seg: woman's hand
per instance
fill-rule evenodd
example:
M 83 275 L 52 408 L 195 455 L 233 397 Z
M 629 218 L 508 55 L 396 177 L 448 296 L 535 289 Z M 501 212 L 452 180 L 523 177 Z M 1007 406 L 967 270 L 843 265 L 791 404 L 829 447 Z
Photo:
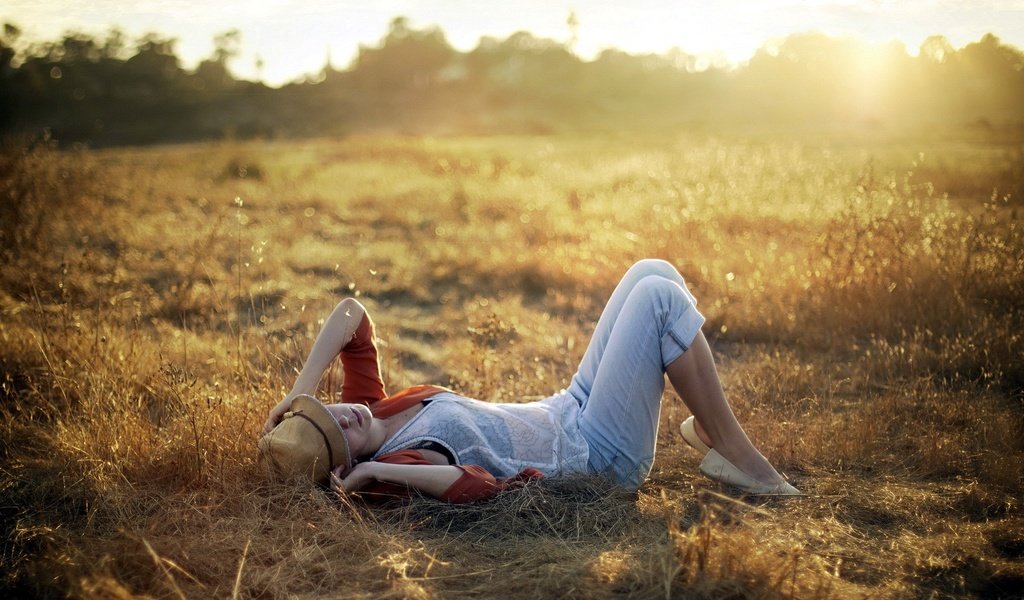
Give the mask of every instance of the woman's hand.
M 297 394 L 289 394 L 269 412 L 268 417 L 263 429 L 263 433 L 266 434 L 270 432 L 280 421 L 285 412 L 287 412 L 293 399 Z
M 376 479 L 375 474 L 376 466 L 380 464 L 372 461 L 357 464 L 344 478 L 340 477 L 344 467 L 340 466 L 331 471 L 330 476 L 330 485 L 331 489 L 340 495 L 359 491 L 365 488 Z

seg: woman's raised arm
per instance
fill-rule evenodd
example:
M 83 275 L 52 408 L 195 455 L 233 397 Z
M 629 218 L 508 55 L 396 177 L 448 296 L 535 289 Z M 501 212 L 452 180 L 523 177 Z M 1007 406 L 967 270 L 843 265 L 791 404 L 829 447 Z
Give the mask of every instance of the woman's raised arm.
M 301 394 L 313 394 L 324 372 L 341 350 L 354 336 L 366 313 L 365 308 L 353 298 L 345 298 L 335 308 L 324 324 L 291 390 L 282 401 L 271 410 L 264 427 L 265 434 L 274 428 L 288 409 L 293 398 Z

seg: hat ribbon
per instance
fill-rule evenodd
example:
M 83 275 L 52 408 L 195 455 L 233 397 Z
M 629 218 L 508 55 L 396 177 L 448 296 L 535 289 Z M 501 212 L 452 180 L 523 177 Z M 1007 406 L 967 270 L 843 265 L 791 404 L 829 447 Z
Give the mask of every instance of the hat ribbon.
M 291 411 L 293 416 L 301 417 L 313 426 L 321 435 L 328 451 L 330 465 L 329 470 L 334 469 L 333 450 L 327 435 L 321 427 L 311 418 L 301 412 Z

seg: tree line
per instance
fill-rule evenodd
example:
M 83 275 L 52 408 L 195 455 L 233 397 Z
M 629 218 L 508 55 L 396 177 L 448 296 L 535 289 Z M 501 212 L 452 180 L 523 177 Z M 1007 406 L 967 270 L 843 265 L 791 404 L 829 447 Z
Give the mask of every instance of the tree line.
M 183 69 L 173 40 L 153 33 L 131 41 L 115 29 L 102 37 L 69 32 L 60 40 L 17 50 L 20 29 L 6 24 L 0 42 L 0 132 L 48 132 L 64 142 L 83 142 L 95 145 L 156 143 L 225 137 L 333 135 L 381 130 L 409 133 L 555 133 L 563 131 L 789 129 L 812 131 L 837 128 L 919 130 L 943 127 L 1024 132 L 1024 53 L 990 34 L 957 50 L 942 35 L 928 38 L 914 57 L 899 43 L 876 45 L 814 33 L 794 34 L 775 46 L 762 47 L 748 63 L 738 67 L 709 64 L 705 59 L 675 50 L 662 54 L 632 54 L 608 49 L 591 61 L 581 60 L 567 44 L 520 32 L 503 39 L 484 37 L 471 52 L 454 50 L 439 27 L 415 28 L 399 16 L 379 43 L 362 46 L 347 69 L 326 66 L 319 75 L 276 88 L 234 77 L 227 65 L 242 43 L 236 30 L 215 37 L 215 52 L 193 69 Z

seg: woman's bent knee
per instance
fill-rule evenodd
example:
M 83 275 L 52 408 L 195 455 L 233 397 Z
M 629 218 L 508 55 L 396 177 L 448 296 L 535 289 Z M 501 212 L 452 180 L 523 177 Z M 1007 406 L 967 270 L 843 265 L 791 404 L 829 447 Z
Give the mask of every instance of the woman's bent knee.
M 638 281 L 633 289 L 633 294 L 637 294 L 651 302 L 659 305 L 663 304 L 667 305 L 673 302 L 681 301 L 692 305 L 691 298 L 680 283 L 659 275 L 647 275 Z
M 639 260 L 632 265 L 627 273 L 634 276 L 643 277 L 653 275 L 658 276 L 675 281 L 682 281 L 682 277 L 674 266 L 665 260 L 648 258 Z

